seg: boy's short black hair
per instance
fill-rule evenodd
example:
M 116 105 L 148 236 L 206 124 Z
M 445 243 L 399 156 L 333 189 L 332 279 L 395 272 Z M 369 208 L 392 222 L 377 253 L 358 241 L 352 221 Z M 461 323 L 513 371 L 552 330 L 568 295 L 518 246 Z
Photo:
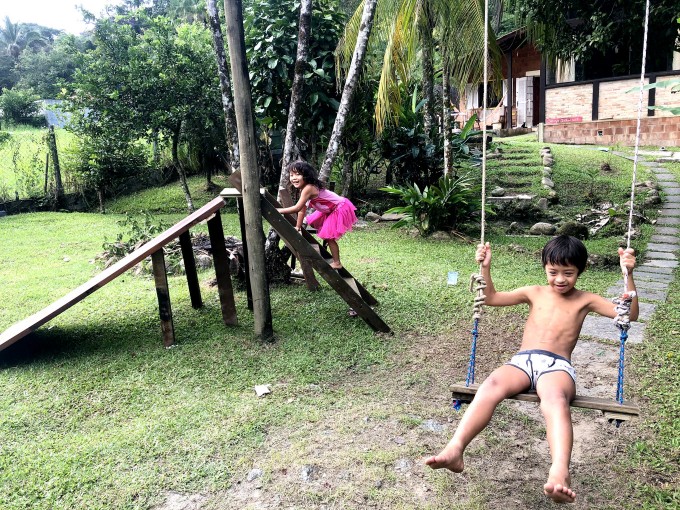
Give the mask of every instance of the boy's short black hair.
M 572 265 L 577 267 L 579 276 L 585 269 L 587 264 L 588 256 L 587 250 L 584 244 L 577 238 L 567 235 L 559 235 L 550 240 L 545 246 L 542 251 L 542 264 L 544 268 L 547 264 L 562 265 Z

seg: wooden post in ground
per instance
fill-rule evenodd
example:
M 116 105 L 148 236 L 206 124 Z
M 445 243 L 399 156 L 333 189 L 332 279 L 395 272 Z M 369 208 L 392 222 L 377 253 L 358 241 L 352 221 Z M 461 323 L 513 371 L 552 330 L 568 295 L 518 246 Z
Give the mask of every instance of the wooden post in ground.
M 214 217 L 208 220 L 208 227 L 212 250 L 214 264 L 223 320 L 226 325 L 237 325 L 238 322 L 229 266 L 229 259 L 227 254 L 220 212 L 216 211 Z
M 55 199 L 58 206 L 60 204 L 63 197 L 63 186 L 61 178 L 60 167 L 56 142 L 56 136 L 54 130 L 54 126 L 50 126 L 48 132 L 48 144 L 52 159 L 55 177 Z
M 175 340 L 174 329 L 166 268 L 163 247 L 151 254 L 154 278 L 159 307 L 159 312 L 161 324 L 162 339 L 165 347 L 173 345 Z
M 254 332 L 256 336 L 263 340 L 268 341 L 274 338 L 269 290 L 266 277 L 264 249 L 265 239 L 262 224 L 261 198 L 259 192 L 260 182 L 253 117 L 251 91 L 247 66 L 243 25 L 242 0 L 225 0 L 224 5 L 234 93 L 234 100 L 240 152 L 240 166 L 243 178 L 243 190 L 244 212 L 249 258 L 249 270 L 253 297 Z
M 189 231 L 185 231 L 184 233 L 180 234 L 179 239 L 190 296 L 192 306 L 195 310 L 201 308 L 203 304 L 200 289 L 193 250 Z

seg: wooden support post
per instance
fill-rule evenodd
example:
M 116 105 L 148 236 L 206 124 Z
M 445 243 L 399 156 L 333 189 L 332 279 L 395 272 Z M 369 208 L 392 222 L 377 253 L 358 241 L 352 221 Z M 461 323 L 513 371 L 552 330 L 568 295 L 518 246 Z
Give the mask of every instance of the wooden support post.
M 246 236 L 243 198 L 237 198 L 237 213 L 238 213 L 242 244 L 244 255 L 245 276 L 247 299 L 247 305 L 249 310 L 253 311 L 253 305 L 252 290 L 250 280 L 250 276 L 248 268 L 249 267 L 248 248 Z
M 184 264 L 185 270 L 192 306 L 194 309 L 198 309 L 203 306 L 194 255 L 189 231 L 185 231 L 184 233 L 180 234 L 179 238 Z
M 207 222 L 212 249 L 214 265 L 215 267 L 218 291 L 222 312 L 223 320 L 226 325 L 237 325 L 238 322 L 229 266 L 229 260 L 227 254 L 220 212 L 216 211 L 214 217 Z
M 166 268 L 163 247 L 151 254 L 156 291 L 159 307 L 159 312 L 161 324 L 162 339 L 165 347 L 173 345 L 175 340 L 174 329 Z

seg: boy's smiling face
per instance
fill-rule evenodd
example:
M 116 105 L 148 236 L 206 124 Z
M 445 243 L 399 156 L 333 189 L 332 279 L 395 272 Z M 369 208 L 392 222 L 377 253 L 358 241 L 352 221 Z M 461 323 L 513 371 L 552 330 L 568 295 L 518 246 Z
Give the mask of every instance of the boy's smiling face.
M 545 265 L 545 269 L 548 285 L 554 290 L 560 294 L 567 294 L 574 288 L 579 275 L 579 272 L 577 267 L 573 265 L 567 265 L 551 264 L 549 263 Z

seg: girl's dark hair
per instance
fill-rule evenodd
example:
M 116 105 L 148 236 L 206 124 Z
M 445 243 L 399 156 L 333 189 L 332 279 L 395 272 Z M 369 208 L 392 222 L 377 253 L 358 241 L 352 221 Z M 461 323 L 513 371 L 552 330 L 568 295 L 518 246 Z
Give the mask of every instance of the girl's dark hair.
M 304 161 L 298 160 L 288 165 L 288 171 L 296 173 L 302 176 L 306 184 L 312 184 L 320 189 L 325 187 L 324 183 L 318 179 L 316 171 L 313 166 Z
M 548 242 L 542 250 L 542 264 L 544 268 L 547 264 L 562 265 L 572 265 L 577 267 L 579 276 L 585 269 L 587 264 L 588 256 L 587 250 L 584 244 L 578 239 L 574 237 L 566 235 L 559 235 Z

